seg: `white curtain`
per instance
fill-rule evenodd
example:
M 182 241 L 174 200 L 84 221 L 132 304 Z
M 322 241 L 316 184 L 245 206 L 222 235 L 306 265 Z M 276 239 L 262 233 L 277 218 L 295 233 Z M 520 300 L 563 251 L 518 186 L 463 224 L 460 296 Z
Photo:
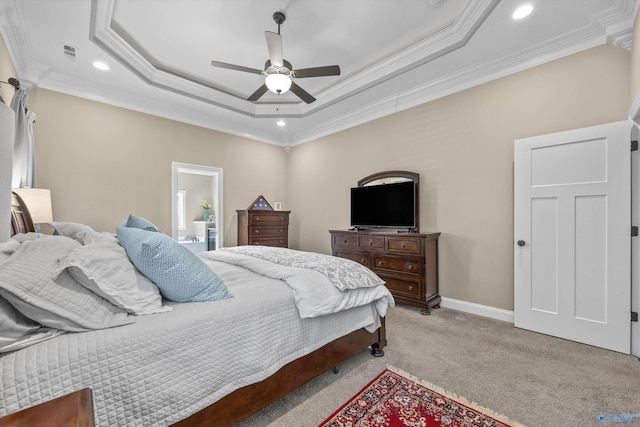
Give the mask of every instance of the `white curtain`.
M 34 149 L 33 124 L 35 121 L 35 114 L 27 109 L 27 95 L 25 89 L 21 88 L 16 91 L 11 103 L 11 108 L 15 113 L 15 135 L 13 155 L 12 184 L 12 188 L 29 187 L 36 187 L 36 183 L 34 161 Z

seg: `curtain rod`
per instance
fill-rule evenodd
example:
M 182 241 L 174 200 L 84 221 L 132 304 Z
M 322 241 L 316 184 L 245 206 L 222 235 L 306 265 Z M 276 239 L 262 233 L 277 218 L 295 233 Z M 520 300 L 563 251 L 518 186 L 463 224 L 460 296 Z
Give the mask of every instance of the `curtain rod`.
M 0 83 L 10 84 L 10 85 L 14 86 L 15 90 L 18 90 L 20 87 L 20 81 L 17 79 L 13 78 L 9 78 L 7 82 L 3 81 L 0 81 Z

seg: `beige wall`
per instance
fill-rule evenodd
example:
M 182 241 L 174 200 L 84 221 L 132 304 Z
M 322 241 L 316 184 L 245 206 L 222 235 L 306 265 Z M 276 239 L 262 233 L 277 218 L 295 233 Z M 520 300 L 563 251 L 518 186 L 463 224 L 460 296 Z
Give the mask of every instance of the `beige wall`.
M 602 46 L 524 71 L 294 148 L 289 157 L 278 147 L 42 89 L 31 90 L 28 104 L 36 114 L 36 165 L 40 186 L 52 188 L 55 220 L 84 222 L 100 230 L 111 231 L 129 212 L 147 217 L 165 230 L 170 230 L 171 161 L 200 164 L 224 168 L 225 246 L 236 244 L 236 209 L 245 208 L 261 193 L 270 201 L 283 201 L 283 209 L 291 209 L 290 245 L 294 248 L 330 253 L 329 229 L 349 227 L 349 190 L 361 177 L 384 170 L 403 169 L 421 174 L 421 231 L 440 231 L 440 292 L 444 296 L 506 309 L 513 309 L 513 186 L 513 139 L 626 119 L 630 95 L 639 85 L 636 49 L 633 64 L 627 51 L 611 46 Z M 0 72 L 4 73 L 11 60 L 0 42 Z
M 261 193 L 270 201 L 277 200 L 287 206 L 287 153 L 279 147 L 190 125 L 42 89 L 36 89 L 30 93 L 29 106 L 37 115 L 34 131 L 36 143 L 36 167 L 39 186 L 52 189 L 54 219 L 58 221 L 71 221 L 85 223 L 99 230 L 114 231 L 117 224 L 131 213 L 148 218 L 167 233 L 171 234 L 171 162 L 175 161 L 223 168 L 225 245 L 235 245 L 237 236 L 237 217 L 234 210 L 245 208 Z
M 630 56 L 627 50 L 607 45 L 573 55 L 326 137 L 295 147 L 290 154 L 289 193 L 290 207 L 297 218 L 292 223 L 291 242 L 302 249 L 330 253 L 329 229 L 343 229 L 349 227 L 349 190 L 359 179 L 376 172 L 388 170 L 409 170 L 420 174 L 421 231 L 438 231 L 442 233 L 439 243 L 440 292 L 443 296 L 505 309 L 513 310 L 513 145 L 515 139 L 626 119 L 629 106 Z

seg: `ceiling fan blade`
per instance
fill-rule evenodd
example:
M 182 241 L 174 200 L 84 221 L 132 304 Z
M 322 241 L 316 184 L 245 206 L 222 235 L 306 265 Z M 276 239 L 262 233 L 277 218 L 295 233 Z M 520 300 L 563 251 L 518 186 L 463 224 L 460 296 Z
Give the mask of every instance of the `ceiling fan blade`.
M 305 102 L 309 104 L 315 101 L 316 99 L 311 95 L 294 82 L 292 80 L 290 90 L 292 92 Z
M 230 69 L 233 70 L 240 71 L 257 74 L 262 74 L 263 71 L 257 69 L 246 67 L 215 61 L 211 61 L 211 65 L 215 67 L 222 68 Z
M 269 90 L 268 89 L 266 85 L 267 84 L 263 84 L 262 86 L 255 91 L 252 95 L 247 98 L 248 101 L 256 101 Z
M 275 66 L 279 67 L 283 67 L 283 56 L 282 39 L 280 34 L 268 31 L 265 31 L 265 35 L 271 63 Z
M 296 78 L 316 77 L 325 76 L 333 76 L 340 75 L 340 67 L 337 65 L 331 65 L 333 66 L 316 67 L 297 70 L 296 69 L 294 73 Z

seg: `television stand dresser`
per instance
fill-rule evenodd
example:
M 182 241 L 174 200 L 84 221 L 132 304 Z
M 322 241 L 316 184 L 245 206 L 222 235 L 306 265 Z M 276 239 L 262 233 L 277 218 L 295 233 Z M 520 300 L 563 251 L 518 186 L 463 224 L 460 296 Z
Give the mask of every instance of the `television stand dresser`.
M 329 230 L 331 238 L 332 255 L 353 260 L 369 268 L 383 279 L 397 302 L 422 308 L 421 314 L 428 315 L 432 308 L 438 308 L 441 300 L 438 291 L 438 252 L 437 243 L 440 232 L 426 233 L 409 233 L 354 230 Z

